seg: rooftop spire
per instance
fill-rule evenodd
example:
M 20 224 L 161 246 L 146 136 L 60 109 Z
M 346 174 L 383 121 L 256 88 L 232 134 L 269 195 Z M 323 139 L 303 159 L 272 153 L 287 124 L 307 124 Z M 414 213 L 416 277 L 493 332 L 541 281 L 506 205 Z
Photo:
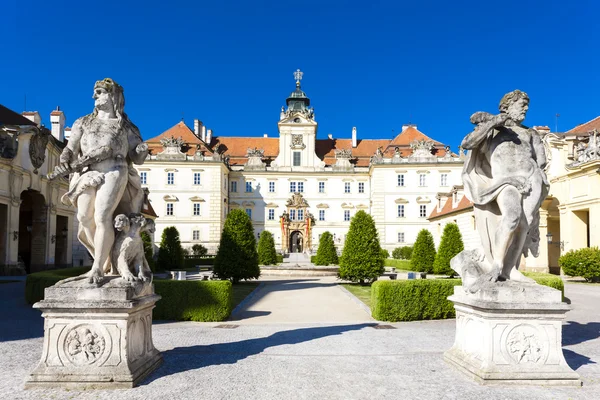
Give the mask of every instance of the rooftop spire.
M 296 85 L 299 89 L 300 87 L 300 81 L 302 80 L 303 74 L 300 69 L 298 69 L 293 73 L 296 81 Z

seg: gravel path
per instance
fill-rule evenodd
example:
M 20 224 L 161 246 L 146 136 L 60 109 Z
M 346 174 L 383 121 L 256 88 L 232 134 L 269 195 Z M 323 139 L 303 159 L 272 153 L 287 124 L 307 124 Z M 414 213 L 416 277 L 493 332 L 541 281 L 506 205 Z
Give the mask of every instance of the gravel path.
M 568 314 L 563 331 L 565 355 L 569 363 L 582 377 L 584 384 L 582 388 L 510 387 L 485 387 L 470 381 L 445 364 L 442 358 L 443 352 L 452 346 L 455 320 L 413 322 L 389 324 L 397 329 L 373 329 L 375 323 L 366 318 L 355 321 L 322 322 L 266 321 L 259 323 L 257 314 L 245 321 L 229 322 L 240 326 L 232 329 L 217 328 L 218 323 L 158 322 L 153 325 L 154 344 L 163 354 L 165 363 L 136 389 L 107 391 L 23 390 L 23 381 L 39 360 L 42 347 L 42 320 L 39 313 L 23 303 L 23 283 L 11 283 L 0 286 L 0 368 L 3 378 L 0 382 L 0 399 L 312 399 L 598 399 L 600 391 L 600 326 L 598 308 L 600 301 L 600 286 L 567 284 L 566 295 L 572 302 L 573 310 Z M 307 316 L 306 308 L 320 312 L 308 297 L 329 292 L 312 281 L 313 287 L 302 288 L 300 284 L 284 283 L 296 288 L 288 293 L 298 292 L 296 301 L 287 303 L 287 314 Z M 269 301 L 276 303 L 282 299 L 282 294 L 265 284 L 263 295 L 258 294 L 248 305 L 273 317 L 276 313 L 263 307 Z M 342 291 L 352 311 L 354 302 Z M 299 293 L 307 294 L 304 300 Z

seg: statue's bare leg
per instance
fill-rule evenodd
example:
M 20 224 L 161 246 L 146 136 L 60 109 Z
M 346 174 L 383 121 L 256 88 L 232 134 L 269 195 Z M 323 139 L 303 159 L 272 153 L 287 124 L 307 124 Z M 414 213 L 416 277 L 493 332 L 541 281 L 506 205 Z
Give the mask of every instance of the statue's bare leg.
M 498 276 L 498 280 L 506 280 L 510 278 L 510 270 L 515 265 L 508 265 L 507 255 L 512 244 L 515 239 L 515 234 L 521 223 L 522 223 L 523 215 L 521 195 L 515 187 L 511 186 L 507 186 L 501 191 L 496 200 L 501 216 L 494 238 L 493 249 L 493 254 L 494 260 L 493 264 L 494 274 Z
M 94 220 L 96 225 L 96 230 L 94 238 L 94 261 L 89 276 L 90 283 L 99 283 L 104 274 L 104 268 L 106 263 L 109 258 L 114 241 L 113 215 L 118 203 L 121 198 L 127 182 L 127 174 L 123 167 L 122 167 L 106 173 L 104 183 L 97 188 L 95 206 Z

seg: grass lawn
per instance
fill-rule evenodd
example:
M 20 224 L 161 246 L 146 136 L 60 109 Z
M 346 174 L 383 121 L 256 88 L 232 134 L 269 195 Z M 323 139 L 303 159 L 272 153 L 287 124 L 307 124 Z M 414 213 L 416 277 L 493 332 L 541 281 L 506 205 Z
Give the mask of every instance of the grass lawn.
M 242 282 L 232 285 L 232 291 L 233 303 L 232 310 L 247 297 L 253 290 L 257 288 L 260 283 L 256 281 L 248 281 L 246 282 Z
M 371 286 L 362 286 L 358 284 L 340 284 L 345 288 L 351 293 L 364 303 L 369 307 L 371 306 Z
M 410 260 L 387 259 L 385 259 L 385 260 L 385 264 L 383 264 L 387 267 L 393 267 L 399 270 L 409 271 L 413 271 L 413 270 L 410 265 Z

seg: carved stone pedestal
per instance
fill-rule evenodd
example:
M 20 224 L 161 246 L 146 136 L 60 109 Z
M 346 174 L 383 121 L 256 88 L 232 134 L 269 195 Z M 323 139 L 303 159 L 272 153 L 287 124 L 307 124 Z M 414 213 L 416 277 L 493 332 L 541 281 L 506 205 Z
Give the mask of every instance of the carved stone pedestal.
M 152 341 L 152 309 L 160 296 L 154 294 L 153 284 L 137 282 L 129 285 L 119 277 L 108 277 L 101 287 L 84 284 L 78 281 L 50 287 L 45 290 L 45 299 L 33 305 L 42 310 L 45 319 L 43 352 L 40 363 L 31 374 L 25 384 L 25 388 L 52 387 L 81 389 L 104 388 L 132 388 L 161 364 L 162 358 Z
M 569 308 L 562 300 L 560 291 L 536 284 L 526 284 L 510 282 L 497 283 L 474 294 L 466 293 L 461 286 L 455 287 L 454 295 L 448 298 L 454 302 L 456 313 L 456 334 L 454 346 L 444 354 L 445 360 L 470 377 L 483 384 L 581 385 L 579 375 L 568 366 L 562 353 L 562 322 Z

